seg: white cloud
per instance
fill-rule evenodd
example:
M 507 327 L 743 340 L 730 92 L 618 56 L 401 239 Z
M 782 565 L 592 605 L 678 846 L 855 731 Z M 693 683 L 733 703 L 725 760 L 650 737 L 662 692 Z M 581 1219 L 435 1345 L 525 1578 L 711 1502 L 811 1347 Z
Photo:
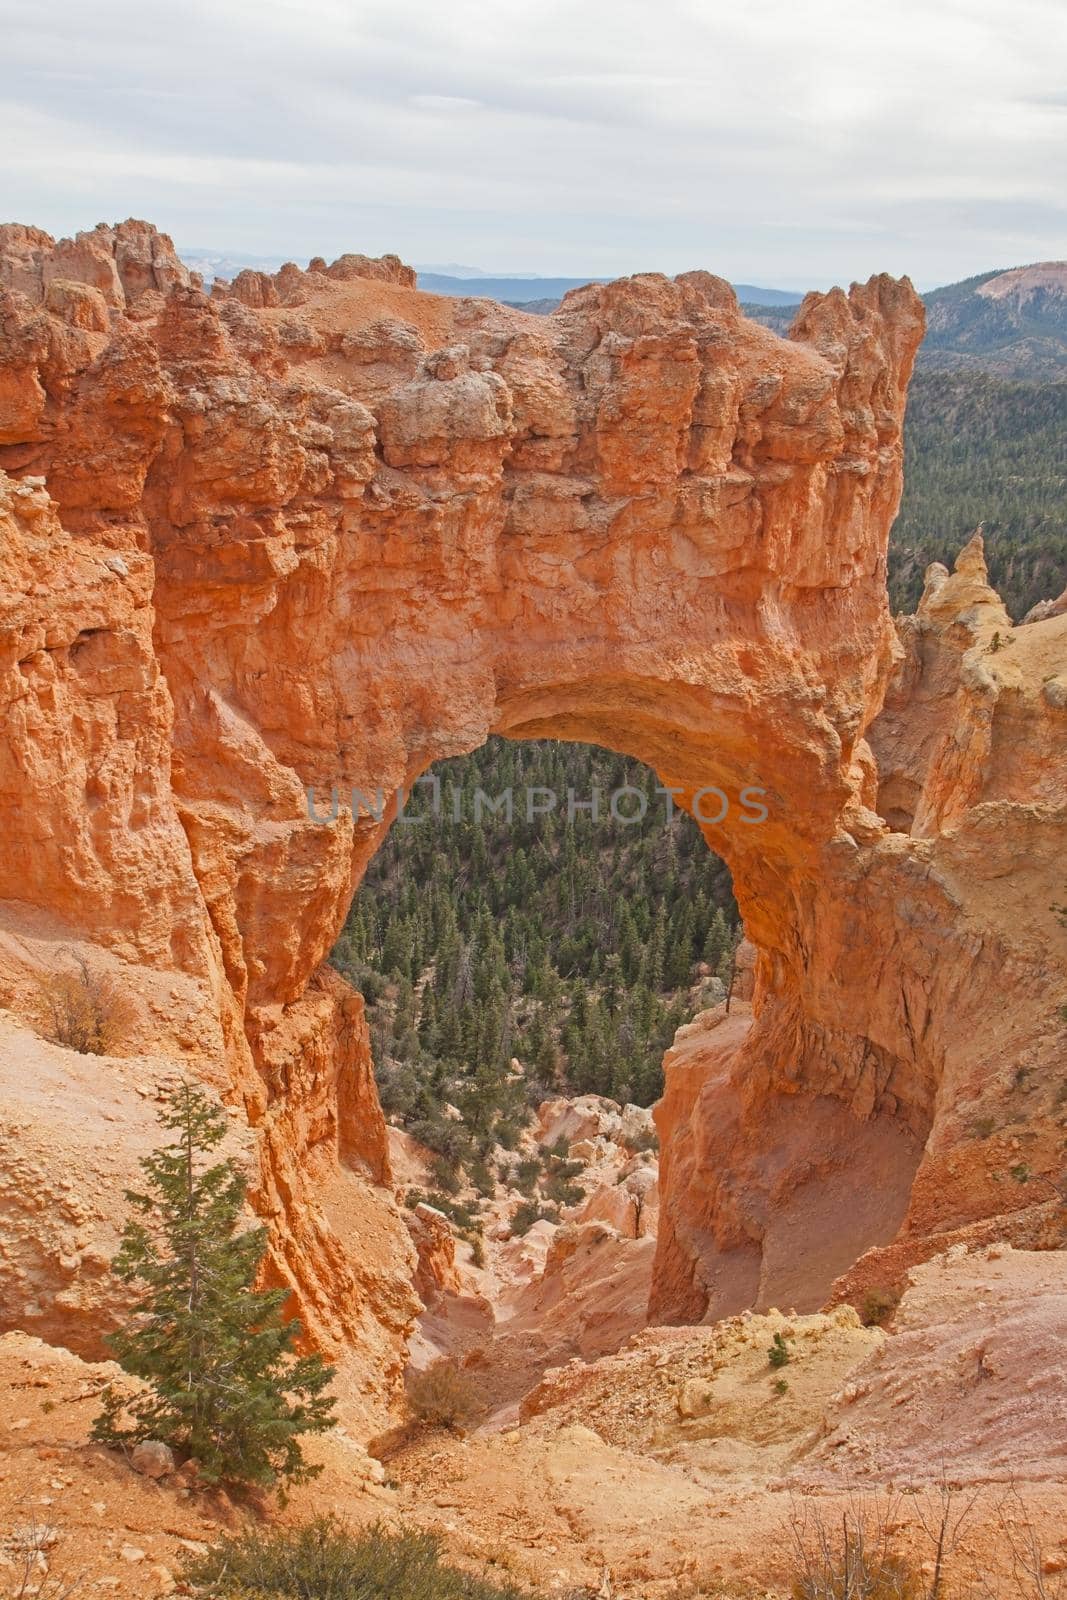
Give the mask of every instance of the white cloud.
M 1067 255 L 1062 67 L 1067 51 L 1067 14 L 1060 0 L 1020 0 L 1010 12 L 995 0 L 885 0 L 876 7 L 834 0 L 763 0 L 759 7 L 713 0 L 492 0 L 388 0 L 173 0 L 163 9 L 128 0 L 54 0 L 46 12 L 0 0 L 4 71 L 0 94 L 0 214 L 64 232 L 128 214 L 148 215 L 184 243 L 301 256 L 355 249 L 474 261 L 490 269 L 601 273 L 704 266 L 736 278 L 799 286 L 863 276 L 874 270 L 908 271 L 924 285 L 997 265 Z

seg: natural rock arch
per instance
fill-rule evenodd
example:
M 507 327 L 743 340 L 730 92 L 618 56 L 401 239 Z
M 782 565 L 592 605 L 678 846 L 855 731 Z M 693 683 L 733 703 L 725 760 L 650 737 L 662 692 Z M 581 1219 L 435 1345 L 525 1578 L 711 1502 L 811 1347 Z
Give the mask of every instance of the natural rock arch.
M 996 597 L 941 591 L 942 619 L 956 631 L 937 667 L 947 685 L 918 743 L 885 722 L 883 769 L 906 766 L 912 793 L 926 792 L 927 840 L 892 833 L 876 812 L 879 773 L 866 738 L 901 650 L 885 602 L 886 545 L 900 490 L 902 410 L 923 314 L 910 284 L 885 278 L 806 299 L 786 340 L 744 319 L 727 284 L 704 273 L 641 277 L 575 292 L 551 318 L 419 294 L 400 263 L 349 257 L 200 291 L 153 229 L 131 222 L 58 245 L 32 229 L 0 229 L 0 464 L 14 564 L 4 667 L 13 736 L 3 795 L 12 845 L 1 890 L 12 926 L 71 930 L 131 965 L 177 977 L 201 1024 L 163 1040 L 241 1100 L 260 1137 L 260 1208 L 271 1219 L 277 1271 L 296 1284 L 318 1334 L 403 1326 L 410 1300 L 323 1216 L 340 1163 L 388 1171 L 359 1006 L 321 966 L 388 818 L 321 825 L 308 818 L 304 786 L 392 790 L 495 733 L 590 740 L 642 758 L 688 801 L 703 786 L 765 789 L 768 821 L 707 830 L 729 865 L 757 962 L 753 1028 L 681 1043 L 663 1112 L 666 1194 L 653 1315 L 680 1320 L 778 1297 L 815 1304 L 867 1245 L 887 1245 L 900 1224 L 924 1237 L 989 1213 L 991 1197 L 954 1168 L 955 1107 L 974 1062 L 955 1047 L 945 1017 L 977 1019 L 993 975 L 1016 962 L 1036 1014 L 1056 988 L 1031 951 L 1006 952 L 987 910 L 964 910 L 973 857 L 934 834 L 948 794 L 941 749 L 969 690 L 959 668 Z M 1033 858 L 1053 859 L 1053 828 L 1007 760 L 989 758 L 998 695 L 982 686 L 973 732 L 987 755 L 952 775 L 955 814 L 979 800 L 1028 807 Z M 935 647 L 932 612 L 909 644 L 913 687 Z M 47 806 L 31 823 L 20 801 L 28 774 L 46 786 Z M 989 810 L 975 822 L 987 860 L 1005 845 Z M 838 1244 L 814 1250 L 831 1205 Z

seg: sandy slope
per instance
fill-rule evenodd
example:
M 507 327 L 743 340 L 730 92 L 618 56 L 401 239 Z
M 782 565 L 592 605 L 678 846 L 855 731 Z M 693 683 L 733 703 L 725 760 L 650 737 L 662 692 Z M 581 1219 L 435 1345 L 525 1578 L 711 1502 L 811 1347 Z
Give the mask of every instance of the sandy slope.
M 1051 1578 L 1067 1566 L 1067 1493 L 1061 1480 L 1067 1395 L 1062 1357 L 1064 1276 L 1063 1255 L 1000 1250 L 941 1258 L 916 1270 L 893 1332 L 864 1329 L 846 1308 L 814 1316 L 752 1315 L 707 1328 L 646 1330 L 615 1355 L 551 1372 L 526 1404 L 521 1426 L 466 1438 L 435 1432 L 408 1443 L 380 1466 L 340 1432 L 313 1443 L 310 1453 L 325 1464 L 321 1478 L 293 1495 L 287 1519 L 328 1509 L 358 1524 L 380 1518 L 438 1529 L 458 1559 L 543 1585 L 549 1592 L 610 1595 L 637 1600 L 724 1593 L 722 1585 L 742 1580 L 781 1594 L 791 1518 L 818 1510 L 836 1523 L 863 1473 L 905 1492 L 893 1510 L 899 1541 L 926 1563 L 932 1553 L 918 1517 L 936 1515 L 941 1453 L 956 1479 L 981 1486 L 952 1560 L 961 1574 L 991 1563 L 1004 1550 L 1003 1516 L 1020 1519 L 1013 1488 L 1040 1532 Z M 225 1496 L 194 1496 L 174 1478 L 149 1484 L 117 1457 L 86 1443 L 99 1389 L 114 1371 L 15 1333 L 0 1339 L 0 1521 L 9 1555 L 35 1518 L 57 1533 L 46 1554 L 57 1572 L 85 1571 L 89 1589 L 131 1600 L 168 1592 L 188 1541 L 204 1541 L 239 1517 Z M 776 1372 L 766 1354 L 774 1331 L 784 1332 L 792 1359 Z

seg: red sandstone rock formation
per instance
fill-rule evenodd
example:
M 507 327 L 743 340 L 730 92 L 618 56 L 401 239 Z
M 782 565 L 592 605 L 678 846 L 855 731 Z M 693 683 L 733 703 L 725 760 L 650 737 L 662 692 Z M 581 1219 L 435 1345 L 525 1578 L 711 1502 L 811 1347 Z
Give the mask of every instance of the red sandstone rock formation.
M 885 605 L 885 548 L 901 485 L 901 412 L 923 312 L 909 284 L 885 278 L 805 300 L 788 340 L 743 319 L 727 284 L 704 273 L 642 277 L 573 292 L 552 318 L 420 294 L 392 258 L 247 275 L 207 298 L 147 224 L 127 223 L 57 244 L 34 229 L 0 228 L 0 515 L 7 552 L 0 591 L 1 798 L 6 848 L 0 863 L 5 991 L 18 1009 L 25 976 L 71 941 L 118 967 L 144 1001 L 140 1047 L 183 1058 L 240 1106 L 255 1129 L 274 1271 L 291 1283 L 318 1340 L 372 1339 L 380 1370 L 396 1373 L 413 1310 L 410 1246 L 384 1188 L 388 1157 L 359 1002 L 322 968 L 359 876 L 394 814 L 352 816 L 348 791 L 389 794 L 439 757 L 475 749 L 489 733 L 588 739 L 643 757 L 690 807 L 710 785 L 728 797 L 728 816 L 704 830 L 729 863 L 757 961 L 751 1029 L 733 1012 L 709 1056 L 673 1069 L 660 1121 L 664 1152 L 654 1315 L 683 1320 L 792 1292 L 797 1305 L 816 1304 L 861 1251 L 1031 1203 L 1028 1184 L 974 1182 L 967 1118 L 1021 1068 L 1044 1089 L 1056 1053 L 1067 935 L 1048 908 L 1062 855 L 1064 619 L 1035 624 L 992 654 L 993 601 L 940 588 L 901 649 Z M 746 785 L 763 788 L 768 820 L 746 826 L 738 798 Z M 309 818 L 305 785 L 326 818 L 333 786 L 346 798 L 333 822 Z M 1041 1138 L 1027 1158 L 1037 1179 L 1052 1159 Z M 893 699 L 866 740 L 893 671 Z M 922 731 L 900 724 L 911 697 Z M 152 1006 L 153 983 L 181 1000 Z M 875 1160 L 880 1195 L 864 1201 Z
M 418 1260 L 414 1278 L 415 1288 L 428 1308 L 444 1293 L 460 1293 L 461 1283 L 455 1255 L 455 1237 L 448 1219 L 443 1213 L 426 1203 L 420 1203 L 404 1218 L 417 1251 Z
M 761 959 L 753 1029 L 735 1005 L 682 1030 L 667 1060 L 667 1089 L 657 1113 L 664 1199 L 653 1313 L 669 1318 L 710 1317 L 749 1304 L 791 1303 L 804 1310 L 822 1302 L 836 1273 L 835 1300 L 901 1284 L 908 1267 L 955 1243 L 998 1239 L 1044 1248 L 1064 1242 L 1060 1136 L 1067 940 L 1058 902 L 1067 797 L 1067 623 L 1063 617 L 1015 629 L 987 579 L 980 536 L 958 558 L 954 574 L 932 566 L 917 617 L 898 620 L 902 650 L 870 737 L 878 772 L 877 810 L 892 830 L 866 842 L 844 833 L 827 849 L 829 871 L 812 904 L 811 979 L 817 1007 L 792 1018 L 776 1009 Z M 851 1042 L 827 1031 L 827 1019 L 845 1019 L 849 1007 L 861 1008 L 867 1037 Z

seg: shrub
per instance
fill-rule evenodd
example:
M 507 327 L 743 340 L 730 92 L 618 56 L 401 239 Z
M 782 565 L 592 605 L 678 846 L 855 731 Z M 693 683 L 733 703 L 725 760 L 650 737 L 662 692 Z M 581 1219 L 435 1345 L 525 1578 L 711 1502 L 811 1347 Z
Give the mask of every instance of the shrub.
M 418 1079 L 412 1067 L 393 1062 L 378 1051 L 375 1055 L 375 1075 L 382 1107 L 387 1116 L 398 1115 L 404 1119 L 409 1119 L 418 1094 Z
M 1067 1595 L 1067 1574 L 1060 1569 L 1060 1563 L 1043 1544 L 1041 1534 L 1017 1488 L 1013 1488 L 997 1508 L 998 1558 L 996 1564 L 1000 1571 L 977 1573 L 978 1583 L 973 1593 L 976 1600 L 1048 1600 L 1064 1600 Z
M 1067 1600 L 1067 1575 L 1058 1571 L 1059 1560 L 1050 1560 L 1028 1506 L 1014 1487 L 996 1506 L 993 1526 L 985 1529 L 980 1556 L 966 1550 L 967 1532 L 974 1518 L 977 1496 L 971 1492 L 961 1496 L 942 1479 L 936 1501 L 906 1500 L 892 1493 L 867 1499 L 851 1496 L 844 1511 L 825 1511 L 807 1499 L 796 1504 L 788 1526 L 791 1555 L 788 1578 L 790 1600 L 950 1600 Z M 923 1565 L 901 1546 L 900 1532 L 906 1528 L 909 1545 L 925 1547 L 928 1557 Z
M 241 1534 L 224 1536 L 205 1553 L 190 1559 L 183 1574 L 185 1581 L 214 1600 L 352 1600 L 523 1600 L 522 1592 L 510 1585 L 502 1586 L 455 1569 L 441 1559 L 439 1541 L 431 1534 L 404 1531 L 395 1534 L 378 1527 L 356 1533 L 334 1518 L 322 1518 L 294 1528 L 248 1527 Z
M 553 1156 L 551 1163 L 551 1171 L 554 1176 L 558 1176 L 566 1180 L 570 1180 L 580 1175 L 585 1170 L 583 1161 L 563 1158 Z
M 430 1176 L 438 1189 L 452 1195 L 458 1194 L 462 1187 L 461 1168 L 448 1156 L 436 1156 L 430 1167 Z
M 768 1351 L 768 1360 L 771 1367 L 777 1369 L 789 1363 L 791 1356 L 782 1333 L 779 1331 L 774 1334 L 772 1343 Z
M 519 1160 L 515 1170 L 514 1181 L 515 1186 L 522 1194 L 531 1195 L 541 1175 L 542 1165 L 540 1157 L 536 1155 Z
M 892 1553 L 866 1552 L 861 1545 L 845 1538 L 839 1551 L 828 1554 L 824 1561 L 817 1561 L 794 1580 L 790 1593 L 792 1600 L 925 1600 L 923 1587 L 912 1566 L 905 1558 Z
M 542 1179 L 541 1190 L 546 1199 L 562 1205 L 575 1205 L 583 1199 L 585 1194 L 584 1187 L 572 1181 L 585 1170 L 582 1162 L 553 1156 L 550 1161 L 548 1174 Z
M 517 1148 L 521 1133 L 521 1128 L 515 1121 L 509 1118 L 499 1117 L 494 1130 L 495 1143 L 506 1151 L 513 1151 Z
M 474 1426 L 485 1414 L 486 1406 L 477 1382 L 455 1360 L 445 1359 L 412 1376 L 407 1389 L 409 1406 L 415 1419 L 428 1426 L 464 1431 Z
M 538 1109 L 545 1099 L 558 1092 L 558 1086 L 553 1082 L 547 1082 L 541 1076 L 531 1075 L 524 1080 L 524 1096 L 528 1116 Z
M 470 1163 L 468 1170 L 468 1175 L 470 1183 L 483 1198 L 491 1198 L 495 1192 L 495 1184 L 492 1172 L 488 1164 L 483 1158 L 479 1157 Z
M 512 1215 L 509 1228 L 514 1237 L 523 1237 L 538 1220 L 555 1220 L 555 1213 L 533 1200 L 526 1200 L 519 1204 Z
M 817 1511 L 801 1520 L 794 1518 L 791 1527 L 793 1545 L 789 1593 L 792 1600 L 926 1600 L 927 1588 L 913 1564 L 890 1544 L 890 1529 L 895 1520 L 889 1509 L 868 1514 L 864 1508 L 851 1508 L 830 1524 Z
M 547 1199 L 562 1206 L 574 1206 L 580 1203 L 585 1197 L 585 1189 L 580 1185 L 565 1181 L 558 1175 L 552 1175 L 543 1186 L 543 1191 Z
M 460 1234 L 472 1241 L 481 1235 L 483 1224 L 480 1218 L 471 1206 L 436 1191 L 425 1192 L 412 1188 L 406 1195 L 405 1204 L 408 1209 L 415 1210 L 420 1203 L 424 1203 L 441 1212 L 446 1216 Z
M 80 955 L 72 954 L 74 970 L 53 973 L 39 980 L 34 1006 L 34 1021 L 42 1033 L 53 1042 L 83 1054 L 103 1055 L 116 1053 L 129 1035 L 136 1017 L 129 999 L 113 977 L 93 973 Z
M 627 1140 L 627 1146 L 633 1153 L 654 1152 L 659 1152 L 659 1140 L 657 1131 L 653 1128 L 646 1131 L 640 1131 Z
M 85 1592 L 84 1581 L 80 1575 L 65 1574 L 56 1567 L 53 1558 L 53 1548 L 60 1538 L 56 1528 L 38 1522 L 32 1512 L 27 1523 L 13 1528 L 4 1539 L 4 1600 L 58 1600 L 68 1600 Z
M 463 1125 L 444 1113 L 438 1106 L 429 1114 L 409 1123 L 409 1132 L 438 1156 L 454 1175 L 458 1175 L 465 1162 L 471 1158 L 472 1146 L 470 1137 Z
M 866 1326 L 881 1326 L 889 1319 L 900 1303 L 901 1290 L 873 1287 L 865 1294 L 861 1309 L 861 1319 Z

